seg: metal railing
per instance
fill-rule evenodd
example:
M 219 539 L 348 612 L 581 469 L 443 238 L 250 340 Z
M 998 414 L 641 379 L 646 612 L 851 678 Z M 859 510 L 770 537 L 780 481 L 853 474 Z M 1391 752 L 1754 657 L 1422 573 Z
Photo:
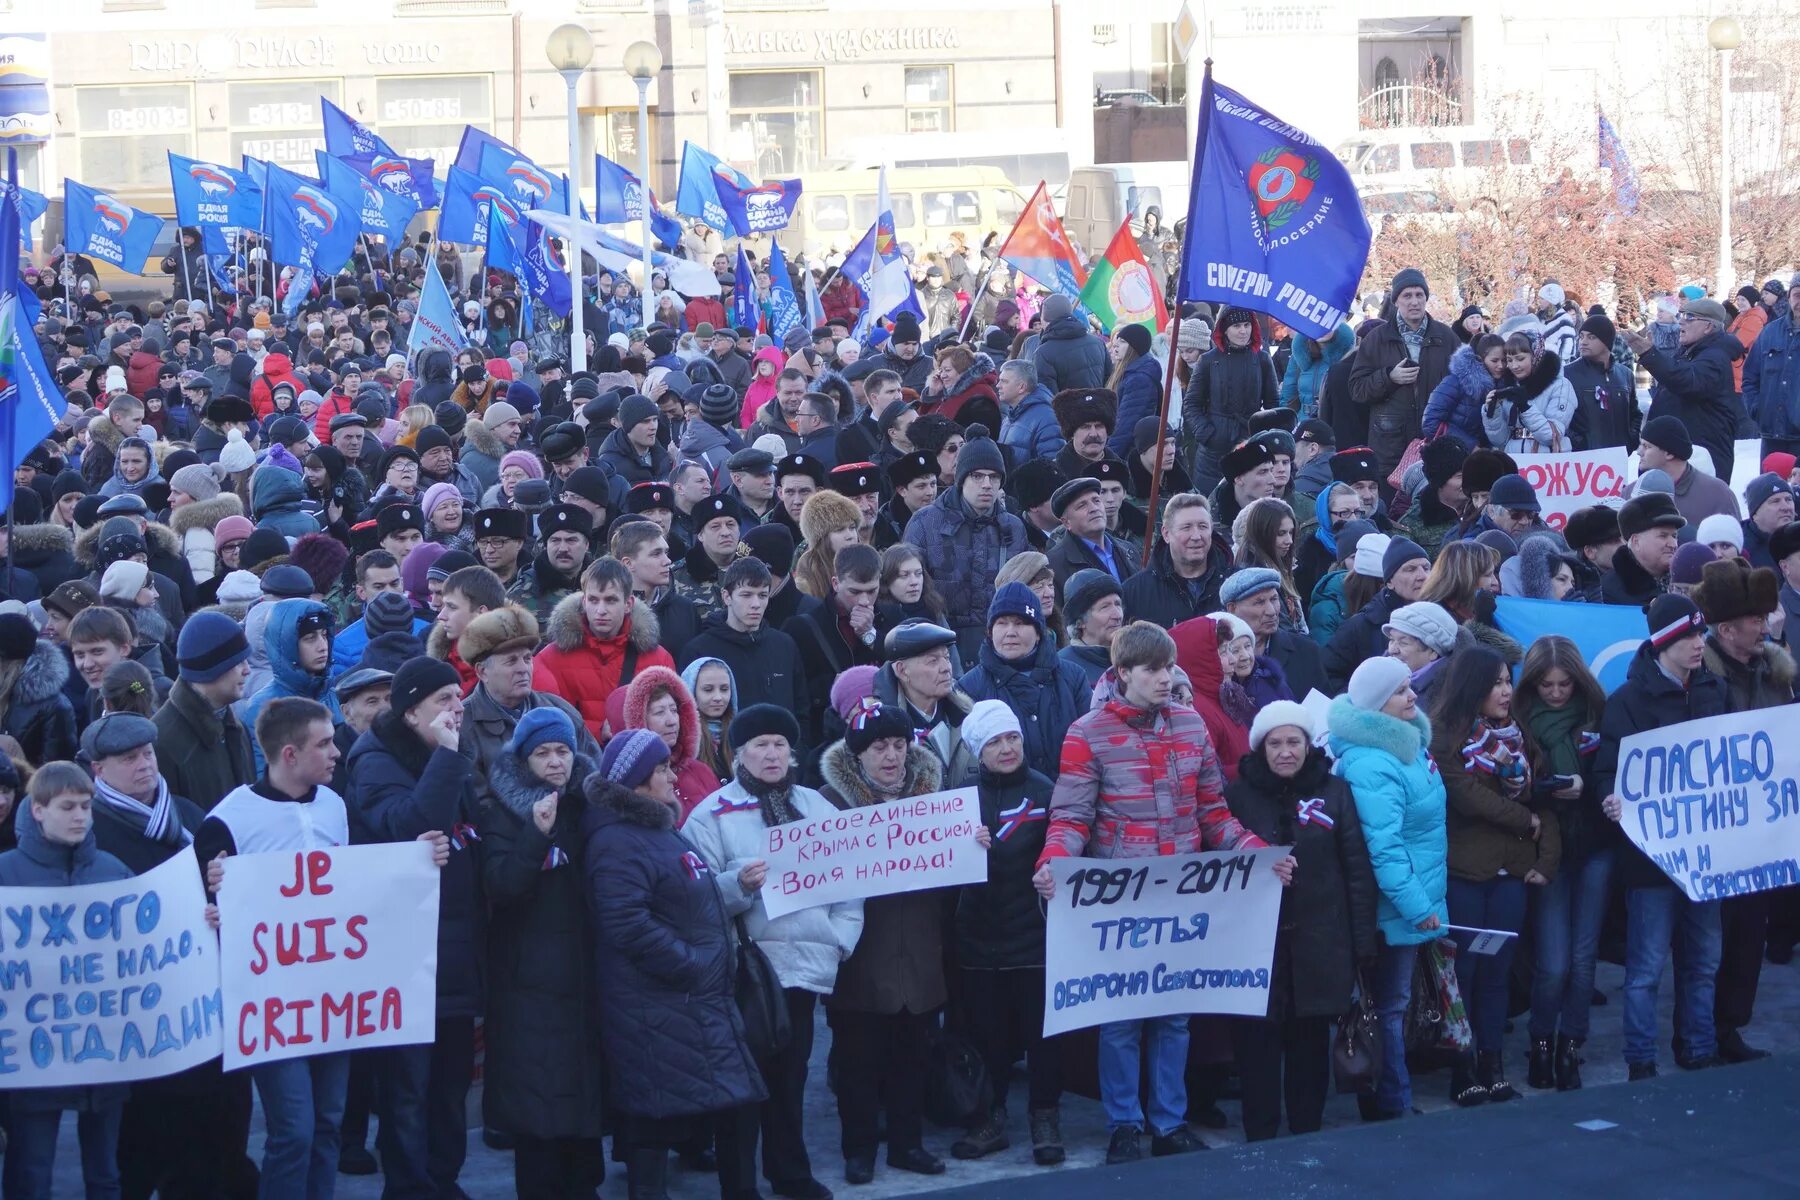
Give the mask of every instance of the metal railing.
M 1463 123 L 1462 103 L 1448 94 L 1442 88 L 1429 85 L 1400 83 L 1383 86 L 1369 91 L 1359 100 L 1359 117 L 1364 128 L 1455 126 Z

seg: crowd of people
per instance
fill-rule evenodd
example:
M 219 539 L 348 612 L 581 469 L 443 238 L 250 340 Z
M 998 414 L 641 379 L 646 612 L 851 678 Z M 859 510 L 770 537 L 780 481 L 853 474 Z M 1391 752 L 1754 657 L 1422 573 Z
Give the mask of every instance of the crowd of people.
M 479 1039 L 487 1138 L 510 1151 L 521 1198 L 587 1197 L 621 1163 L 634 1200 L 662 1200 L 672 1159 L 715 1172 L 727 1200 L 774 1194 L 828 1199 L 805 1137 L 809 1094 L 834 1089 L 845 1182 L 889 1171 L 945 1173 L 925 1134 L 926 1077 L 941 1038 L 964 1038 L 986 1069 L 987 1098 L 947 1150 L 975 1160 L 1028 1137 L 1037 1164 L 1064 1162 L 1059 1097 L 1091 1076 L 1107 1116 L 1109 1164 L 1198 1150 L 1233 1073 L 1249 1139 L 1318 1130 L 1330 1086 L 1330 1030 L 1359 994 L 1377 1011 L 1386 1053 L 1360 1114 L 1381 1121 L 1415 1113 L 1410 1068 L 1444 1068 L 1457 1105 L 1514 1100 L 1507 1062 L 1524 1051 L 1528 1089 L 1579 1089 L 1600 957 L 1624 961 L 1619 1010 L 1631 1079 L 1658 1071 L 1657 986 L 1675 946 L 1675 1063 L 1688 1070 L 1745 1060 L 1761 962 L 1791 957 L 1800 915 L 1785 891 L 1695 904 L 1622 834 L 1613 782 L 1621 739 L 1668 723 L 1795 701 L 1789 620 L 1800 616 L 1800 291 L 1771 281 L 1735 314 L 1705 295 L 1673 296 L 1644 330 L 1623 332 L 1549 283 L 1494 321 L 1472 304 L 1446 325 L 1420 271 L 1401 271 L 1374 317 L 1317 342 L 1243 308 L 1186 304 L 1171 329 L 1100 332 L 1064 297 L 973 286 L 980 260 L 922 266 L 920 304 L 854 341 L 860 294 L 839 276 L 824 286 L 825 323 L 775 338 L 726 323 L 729 301 L 657 291 L 648 327 L 628 279 L 591 280 L 588 369 L 572 371 L 553 319 L 521 341 L 513 285 L 423 241 L 331 280 L 289 320 L 272 294 L 122 307 L 87 287 L 70 306 L 51 288 L 38 335 L 68 402 L 62 422 L 20 465 L 0 552 L 0 884 L 43 887 L 123 878 L 189 853 L 213 890 L 239 853 L 428 839 L 442 868 L 435 1038 L 430 1044 L 287 1060 L 228 1075 L 216 1063 L 129 1087 L 5 1092 L 6 1195 L 47 1197 L 60 1113 L 76 1110 L 89 1195 L 329 1197 L 338 1173 L 385 1175 L 384 1196 L 456 1198 Z M 1045 909 L 1060 856 L 1130 858 L 1287 845 L 1268 1012 L 1261 1018 L 1169 1017 L 1044 1038 Z M 988 882 L 767 914 L 767 828 L 959 787 L 977 790 Z M 1519 642 L 1496 612 L 1499 595 L 1643 609 L 1651 632 L 1610 696 L 1566 637 Z M 1514 454 L 1626 446 L 1642 467 L 1623 506 L 1583 508 L 1554 530 Z M 439 262 L 463 308 L 471 347 L 407 354 L 423 263 Z M 1421 990 L 1450 973 L 1468 1009 L 1468 1045 L 1419 1045 Z M 739 970 L 754 949 L 778 978 L 783 1020 L 745 1021 Z M 1762 469 L 1740 495 L 1729 486 L 1734 441 L 1755 425 L 1764 437 Z M 245 1156 L 255 1086 L 267 1131 L 260 1171 Z M 1513 977 L 1528 978 L 1528 1027 L 1507 1037 Z M 1518 934 L 1481 956 L 1450 925 Z M 829 1078 L 808 1073 L 820 1021 L 833 1042 Z

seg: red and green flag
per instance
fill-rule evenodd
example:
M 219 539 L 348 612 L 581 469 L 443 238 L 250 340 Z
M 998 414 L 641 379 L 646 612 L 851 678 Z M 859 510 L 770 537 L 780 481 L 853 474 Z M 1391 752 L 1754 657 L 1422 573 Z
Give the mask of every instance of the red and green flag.
M 1079 298 L 1080 304 L 1099 318 L 1108 334 L 1128 324 L 1146 324 L 1155 333 L 1167 323 L 1167 314 L 1160 285 L 1153 277 L 1130 229 L 1128 217 L 1116 233 L 1102 258 L 1095 263 Z

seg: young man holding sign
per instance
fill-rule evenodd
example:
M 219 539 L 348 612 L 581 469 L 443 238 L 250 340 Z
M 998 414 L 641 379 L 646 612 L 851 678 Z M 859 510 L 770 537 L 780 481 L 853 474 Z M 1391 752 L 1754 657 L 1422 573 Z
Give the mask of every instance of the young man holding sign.
M 1063 744 L 1060 771 L 1051 800 L 1050 827 L 1033 881 L 1040 895 L 1051 900 L 1056 892 L 1055 859 L 1067 857 L 1134 858 L 1182 854 L 1207 849 L 1257 849 L 1267 845 L 1233 818 L 1222 797 L 1224 778 L 1205 723 L 1193 709 L 1169 703 L 1177 647 L 1165 629 L 1138 621 L 1114 636 L 1112 669 L 1101 679 L 1104 701 L 1073 724 Z M 1111 1165 L 1141 1159 L 1140 1139 L 1146 1115 L 1140 1100 L 1140 1045 L 1147 1035 L 1151 1043 L 1149 1120 L 1154 1156 L 1174 1155 L 1205 1148 L 1185 1122 L 1188 1015 L 1104 1024 L 1100 1031 L 1101 1097 L 1112 1133 L 1107 1159 Z M 1293 860 L 1284 858 L 1274 868 L 1285 884 L 1293 879 Z
M 1672 937 L 1678 940 L 1676 1026 L 1677 1064 L 1691 1070 L 1719 1063 L 1713 1011 L 1721 947 L 1720 903 L 1689 901 L 1654 861 L 1621 836 L 1619 865 L 1627 888 L 1627 935 L 1623 1012 L 1625 1055 L 1632 1081 L 1656 1076 L 1657 986 L 1669 957 Z M 1629 668 L 1626 682 L 1607 699 L 1594 778 L 1607 817 L 1619 822 L 1624 806 L 1614 788 L 1619 768 L 1621 741 L 1633 734 L 1727 712 L 1730 700 L 1724 682 L 1703 668 L 1705 620 L 1689 598 L 1666 593 L 1649 604 L 1649 635 Z

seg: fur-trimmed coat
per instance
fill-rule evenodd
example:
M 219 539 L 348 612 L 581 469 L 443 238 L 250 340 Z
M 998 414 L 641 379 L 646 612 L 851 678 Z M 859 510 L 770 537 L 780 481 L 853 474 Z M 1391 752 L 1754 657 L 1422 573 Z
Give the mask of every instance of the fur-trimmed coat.
M 718 790 L 721 782 L 708 766 L 698 759 L 700 719 L 691 694 L 673 670 L 658 665 L 642 669 L 627 686 L 623 704 L 624 728 L 644 728 L 646 713 L 653 695 L 659 690 L 666 689 L 677 704 L 679 723 L 677 742 L 669 760 L 676 777 L 675 786 L 677 798 L 681 803 L 682 821 L 705 798 Z
M 73 529 L 46 521 L 44 523 L 13 526 L 10 543 L 10 555 L 15 566 L 31 574 L 36 580 L 41 594 L 47 595 L 62 583 L 80 578 L 85 572 L 73 555 L 75 538 Z
M 1764 641 L 1752 661 L 1745 665 L 1722 651 L 1714 637 L 1708 636 L 1704 660 L 1705 669 L 1724 680 L 1731 697 L 1730 709 L 1735 712 L 1789 705 L 1795 701 L 1796 664 L 1789 652 L 1774 642 Z
M 840 965 L 855 951 L 864 925 L 864 900 L 851 900 L 797 910 L 769 920 L 760 892 L 745 892 L 737 874 L 745 864 L 764 858 L 767 828 L 757 799 L 734 778 L 692 810 L 680 829 L 712 867 L 728 914 L 744 918 L 749 935 L 765 953 L 784 987 L 830 995 L 836 985 Z M 825 818 L 837 811 L 832 802 L 816 790 L 794 784 L 790 802 L 803 819 Z M 777 886 L 772 878 L 764 887 Z
M 628 683 L 645 667 L 662 666 L 674 670 L 674 661 L 660 645 L 660 626 L 650 607 L 635 596 L 619 633 L 604 640 L 593 635 L 582 614 L 582 597 L 577 593 L 560 602 L 551 613 L 545 627 L 548 643 L 535 657 L 532 690 L 555 693 L 574 705 L 590 732 L 598 737 L 606 718 L 605 701 L 614 689 Z
M 206 583 L 217 571 L 216 543 L 213 531 L 217 524 L 227 516 L 243 515 L 243 503 L 234 493 L 222 492 L 211 500 L 197 500 L 170 513 L 169 527 L 181 541 L 182 553 L 189 566 L 196 584 Z
M 1546 350 L 1539 355 L 1525 379 L 1504 378 L 1498 387 L 1493 407 L 1482 406 L 1482 422 L 1488 444 L 1509 453 L 1533 453 L 1568 449 L 1569 429 L 1579 405 L 1574 388 L 1564 376 L 1560 358 Z
M 4 718 L 0 720 L 0 731 L 16 739 L 27 761 L 39 766 L 49 761 L 74 759 L 77 748 L 75 715 L 70 700 L 63 692 L 70 679 L 70 665 L 61 648 L 52 642 L 40 639 L 35 644 L 7 697 Z
M 540 831 L 532 818 L 533 805 L 551 791 L 515 753 L 501 752 L 488 762 L 486 800 L 478 808 L 476 821 L 482 837 L 482 877 L 490 908 L 488 955 L 492 969 L 485 1019 L 486 1061 L 482 1111 L 491 1128 L 541 1138 L 600 1138 L 602 1131 L 600 1016 L 594 960 L 594 930 L 586 899 L 583 783 L 594 769 L 594 759 L 577 753 L 569 783 L 562 790 L 550 835 Z
M 1482 416 L 1482 406 L 1489 392 L 1503 385 L 1489 373 L 1470 345 L 1460 346 L 1450 357 L 1448 373 L 1431 392 L 1422 417 L 1420 435 L 1428 439 L 1435 437 L 1439 425 L 1445 425 L 1471 448 L 1486 444 L 1487 439 Z
M 768 1095 L 747 1043 L 744 1024 L 735 997 L 735 941 L 711 865 L 674 828 L 675 811 L 655 800 L 595 776 L 587 777 L 584 823 L 586 895 L 596 934 L 594 971 L 598 986 L 601 1035 L 611 1099 L 626 1114 L 653 1118 L 698 1115 L 760 1102 Z
M 854 951 L 839 969 L 836 988 L 828 1003 L 839 1010 L 876 1014 L 925 1013 L 943 1005 L 947 998 L 943 962 L 943 937 L 947 905 L 955 896 L 943 890 L 927 890 L 870 898 L 863 902 L 863 929 Z M 939 761 L 916 742 L 908 748 L 903 781 L 894 800 L 878 796 L 867 780 L 853 751 L 841 740 L 828 747 L 821 758 L 822 796 L 839 809 L 867 807 L 936 792 L 944 785 Z
M 195 590 L 191 571 L 182 553 L 180 539 L 166 526 L 150 521 L 143 534 L 148 553 L 147 562 L 158 595 L 157 606 L 172 629 L 179 629 L 185 620 L 189 595 Z M 97 567 L 97 554 L 103 522 L 98 522 L 75 536 L 74 558 L 85 573 L 85 579 L 98 591 L 103 573 Z

